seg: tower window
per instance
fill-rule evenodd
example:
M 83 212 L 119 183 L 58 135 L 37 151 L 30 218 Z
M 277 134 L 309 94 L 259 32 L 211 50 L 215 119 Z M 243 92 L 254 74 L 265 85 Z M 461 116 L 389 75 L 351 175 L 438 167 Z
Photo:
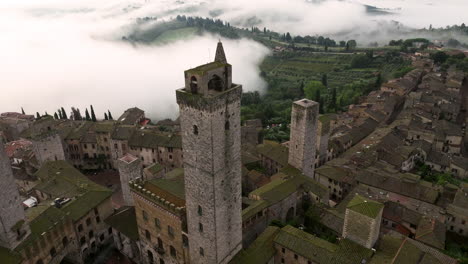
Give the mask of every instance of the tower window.
M 208 89 L 210 90 L 223 91 L 224 83 L 222 79 L 217 75 L 213 75 L 212 79 L 208 82 Z
M 203 232 L 203 224 L 201 223 L 199 223 L 199 232 Z
M 190 88 L 192 93 L 196 94 L 198 91 L 198 82 L 195 76 L 192 76 L 190 80 Z
M 230 125 L 229 121 L 226 121 L 225 126 L 225 130 L 229 130 L 230 129 Z
M 204 250 L 201 246 L 199 250 L 200 256 L 204 256 Z
M 195 124 L 193 127 L 193 134 L 198 135 L 198 128 Z
M 198 215 L 201 216 L 203 215 L 202 208 L 201 206 L 198 206 Z

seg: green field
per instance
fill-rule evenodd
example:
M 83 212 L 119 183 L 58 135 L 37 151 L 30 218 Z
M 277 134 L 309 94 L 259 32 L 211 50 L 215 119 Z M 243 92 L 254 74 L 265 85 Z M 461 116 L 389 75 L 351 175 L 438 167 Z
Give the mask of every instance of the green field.
M 174 29 L 173 29 L 165 31 L 161 34 L 155 39 L 154 38 L 153 44 L 164 45 L 175 41 L 187 39 L 191 38 L 196 35 L 199 31 L 199 29 L 195 27 L 184 27 L 186 28 Z

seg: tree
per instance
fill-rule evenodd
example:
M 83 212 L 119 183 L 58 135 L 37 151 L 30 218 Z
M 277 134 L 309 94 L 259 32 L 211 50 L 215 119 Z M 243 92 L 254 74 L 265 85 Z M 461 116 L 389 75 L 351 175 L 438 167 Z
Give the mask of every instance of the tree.
M 376 88 L 378 89 L 378 87 L 379 89 L 382 83 L 382 77 L 380 72 L 379 72 L 376 78 L 375 87 Z
M 63 119 L 62 113 L 60 108 L 57 110 L 59 119 Z
M 443 63 L 447 60 L 449 56 L 444 52 L 440 51 L 437 52 L 431 55 L 431 58 L 435 61 L 433 62 L 437 64 L 441 64 Z
M 357 42 L 354 40 L 349 40 L 347 43 L 347 47 L 351 50 L 356 48 L 357 46 Z
M 81 115 L 80 110 L 77 108 L 72 107 L 71 110 L 72 108 L 73 119 L 76 120 L 81 120 L 83 119 Z
M 265 26 L 264 28 L 264 34 L 268 33 L 267 32 L 267 30 Z
M 371 59 L 366 55 L 355 55 L 351 61 L 351 67 L 354 68 L 365 68 L 369 67 L 370 63 L 371 63 Z
M 25 112 L 22 106 L 21 108 L 22 114 L 25 115 Z
M 108 116 L 109 120 L 113 120 L 112 114 L 111 113 L 109 109 L 108 112 Z
M 91 112 L 91 118 L 93 122 L 96 122 L 97 121 L 94 110 L 92 105 L 90 106 Z
M 90 116 L 87 108 L 86 107 L 85 114 L 85 120 L 90 121 L 91 121 L 91 117 Z
M 323 113 L 323 100 L 321 97 L 321 93 L 322 91 L 326 91 L 326 87 L 319 81 L 310 81 L 312 82 L 308 83 L 304 89 L 305 94 L 307 99 L 310 99 L 315 101 L 319 103 L 320 104 L 319 109 L 320 112 Z
M 54 114 L 54 119 L 57 119 L 55 120 L 59 119 L 59 117 L 56 111 Z
M 108 120 L 108 117 L 106 111 L 104 114 L 104 119 L 107 120 Z
M 322 75 L 322 84 L 326 87 L 328 87 L 328 81 L 327 74 L 326 73 Z
M 289 42 L 293 39 L 292 38 L 289 32 L 287 32 L 285 38 L 286 41 Z
M 329 107 L 331 109 L 336 110 L 337 99 L 336 88 L 332 88 L 332 94 Z
M 63 119 L 68 119 L 67 115 L 63 107 L 61 109 Z
M 304 91 L 304 81 L 301 81 L 301 83 L 299 87 L 300 94 L 301 98 L 303 98 L 305 94 Z
M 340 47 L 345 47 L 346 46 L 346 42 L 344 41 L 340 41 L 339 43 Z

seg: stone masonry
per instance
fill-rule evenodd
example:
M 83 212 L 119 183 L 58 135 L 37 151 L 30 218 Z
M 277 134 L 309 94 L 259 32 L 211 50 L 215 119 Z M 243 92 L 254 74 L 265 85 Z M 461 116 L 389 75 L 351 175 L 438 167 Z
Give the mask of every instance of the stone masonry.
M 126 155 L 119 159 L 118 164 L 120 179 L 123 197 L 125 205 L 130 206 L 134 205 L 133 199 L 130 190 L 129 185 L 129 181 L 132 181 L 138 178 L 142 177 L 142 169 L 141 160 L 134 156 L 130 154 L 126 154 Z
M 50 134 L 33 140 L 33 147 L 35 155 L 40 165 L 43 165 L 45 162 L 50 161 L 65 160 L 64 144 L 59 134 Z
M 289 144 L 289 164 L 302 171 L 304 175 L 313 178 L 314 174 L 314 170 L 316 150 L 316 146 L 317 128 L 319 103 L 306 99 L 302 99 L 293 103 L 291 119 L 291 138 Z
M 30 232 L 29 226 L 25 222 L 25 215 L 21 200 L 13 175 L 9 159 L 5 152 L 3 143 L 0 140 L 0 189 L 2 190 L 0 196 L 0 246 L 12 249 L 16 247 Z
M 240 103 L 242 91 L 242 85 L 231 84 L 231 66 L 222 61 L 224 57 L 218 45 L 217 57 L 220 60 L 185 72 L 186 80 L 186 87 L 177 91 L 177 99 L 180 109 L 185 177 L 185 191 L 190 249 L 190 263 L 204 263 L 209 264 L 228 263 L 232 258 L 242 247 L 241 188 L 241 158 Z

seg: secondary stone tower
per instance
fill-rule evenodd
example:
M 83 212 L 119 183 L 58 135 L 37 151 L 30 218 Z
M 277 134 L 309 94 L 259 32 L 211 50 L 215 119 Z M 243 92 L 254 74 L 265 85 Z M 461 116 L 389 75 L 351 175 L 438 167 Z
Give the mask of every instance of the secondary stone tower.
M 290 133 L 291 137 L 289 144 L 289 164 L 302 171 L 304 175 L 313 178 L 314 174 L 316 149 L 317 125 L 319 112 L 319 103 L 307 99 L 303 99 L 293 103 L 292 109 Z
M 232 258 L 242 247 L 241 190 L 241 147 L 240 106 L 242 90 L 242 85 L 232 84 L 232 66 L 227 63 L 222 44 L 218 43 L 215 61 L 189 70 L 185 71 L 185 88 L 177 90 L 177 102 L 180 108 L 180 118 L 182 133 L 185 185 L 185 192 L 190 254 L 190 263 L 202 263 L 209 264 L 228 263 Z
M 1 188 L 0 197 L 0 246 L 11 249 L 14 249 L 30 232 L 29 226 L 25 221 L 25 215 L 18 190 L 13 175 L 9 159 L 6 155 L 2 141 L 0 139 L 0 190 Z
M 129 182 L 142 177 L 142 165 L 140 159 L 130 154 L 127 154 L 118 160 L 118 166 L 121 185 L 123 197 L 125 205 L 129 206 L 133 206 L 134 204 L 129 185 Z

